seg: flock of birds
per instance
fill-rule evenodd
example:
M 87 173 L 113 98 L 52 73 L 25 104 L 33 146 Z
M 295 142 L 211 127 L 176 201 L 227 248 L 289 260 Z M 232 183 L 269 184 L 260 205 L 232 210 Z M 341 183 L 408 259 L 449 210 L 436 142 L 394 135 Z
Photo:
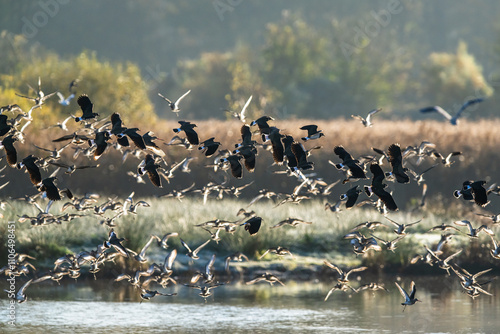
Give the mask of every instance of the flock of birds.
M 62 105 L 69 105 L 76 92 L 77 80 L 69 85 L 70 95 L 66 98 L 58 92 L 43 94 L 40 79 L 34 96 L 18 95 L 35 103 L 27 114 L 15 103 L 0 108 L 0 137 L 7 164 L 11 168 L 26 171 L 36 191 L 19 199 L 32 204 L 38 211 L 37 216 L 21 215 L 17 222 L 30 222 L 32 228 L 61 223 L 88 216 L 97 217 L 102 225 L 108 228 L 108 236 L 92 249 L 66 255 L 54 261 L 54 268 L 46 273 L 40 274 L 29 261 L 35 259 L 28 254 L 16 254 L 15 259 L 0 270 L 6 277 L 33 276 L 15 294 L 7 290 L 9 297 L 21 302 L 27 300 L 26 290 L 33 284 L 49 280 L 58 282 L 66 276 L 76 279 L 81 275 L 81 268 L 88 266 L 88 272 L 95 276 L 105 264 L 123 258 L 136 262 L 145 269 L 119 275 L 115 281 L 126 281 L 137 289 L 142 299 L 147 300 L 159 295 L 170 296 L 174 294 L 159 291 L 150 286 L 154 284 L 163 288 L 176 283 L 174 272 L 177 249 L 170 250 L 161 264 L 151 263 L 146 254 L 152 244 L 169 251 L 169 238 L 178 238 L 192 261 L 198 260 L 201 250 L 211 242 L 220 242 L 220 232 L 232 234 L 241 226 L 252 236 L 259 232 L 263 220 L 254 211 L 240 210 L 236 221 L 214 220 L 195 225 L 210 234 L 208 240 L 195 248 L 174 232 L 160 236 L 152 234 L 142 249 L 136 251 L 128 248 L 114 230 L 120 218 L 129 214 L 137 214 L 138 207 L 150 207 L 146 201 L 135 201 L 133 192 L 125 200 L 109 199 L 99 204 L 99 194 L 88 193 L 81 197 L 75 196 L 69 188 L 59 189 L 56 181 L 60 172 L 71 174 L 85 168 L 99 168 L 99 164 L 76 165 L 64 159 L 62 153 L 72 148 L 74 159 L 82 155 L 95 162 L 112 149 L 122 152 L 123 161 L 129 156 L 135 156 L 140 162 L 135 170 L 127 172 L 139 182 L 145 182 L 143 176 L 147 175 L 152 185 L 162 187 L 163 180 L 170 182 L 179 169 L 188 173 L 192 150 L 197 147 L 210 162 L 207 167 L 228 172 L 236 179 L 242 179 L 244 169 L 251 173 L 255 170 L 258 150 L 271 153 L 277 173 L 283 173 L 298 182 L 292 194 L 283 194 L 275 206 L 291 203 L 297 204 L 314 196 L 329 196 L 337 183 L 353 185 L 333 204 L 325 203 L 325 209 L 336 212 L 366 205 L 374 206 L 388 222 L 384 223 L 371 221 L 356 225 L 343 239 L 349 239 L 353 252 L 357 255 L 385 250 L 395 252 L 398 243 L 409 234 L 408 228 L 420 222 L 399 223 L 389 218 L 387 214 L 398 210 L 397 199 L 389 188 L 386 181 L 407 184 L 412 181 L 422 186 L 421 207 L 425 205 L 427 187 L 422 176 L 436 166 L 450 167 L 461 152 L 453 152 L 442 156 L 429 141 L 402 149 L 396 142 L 385 150 L 373 148 L 374 155 L 355 158 L 341 144 L 332 149 L 337 158 L 329 163 L 343 175 L 343 179 L 330 184 L 308 172 L 314 169 L 314 162 L 309 160 L 317 146 L 307 150 L 304 144 L 325 136 L 316 124 L 302 126 L 305 136 L 297 139 L 270 124 L 272 117 L 264 116 L 247 123 L 245 112 L 252 100 L 250 96 L 240 113 L 229 111 L 243 123 L 241 127 L 241 140 L 230 149 L 223 149 L 214 137 L 200 141 L 194 122 L 179 120 L 179 127 L 173 129 L 175 136 L 166 144 L 184 146 L 191 154 L 179 163 L 168 167 L 164 150 L 155 142 L 159 139 L 150 131 L 141 135 L 137 127 L 126 127 L 117 112 L 100 120 L 90 96 L 82 94 L 76 100 L 81 110 L 81 116 L 71 115 L 55 126 L 69 134 L 51 140 L 63 146 L 52 150 L 34 145 L 44 157 L 32 155 L 18 158 L 16 143 L 25 144 L 25 131 L 34 119 L 33 111 L 43 106 L 49 97 L 57 94 Z M 462 250 L 455 250 L 448 256 L 444 247 L 456 232 L 476 238 L 483 232 L 490 237 L 494 246 L 490 253 L 493 258 L 500 259 L 500 247 L 492 229 L 500 224 L 499 215 L 487 216 L 491 222 L 476 228 L 467 220 L 455 221 L 453 225 L 441 224 L 428 231 L 444 233 L 436 246 L 425 246 L 425 254 L 416 256 L 411 262 L 421 261 L 455 273 L 468 296 L 475 298 L 481 294 L 492 295 L 484 288 L 491 280 L 479 282 L 478 278 L 492 268 L 473 274 L 451 261 L 459 256 Z M 485 189 L 486 182 L 481 180 L 465 180 L 461 188 L 454 192 L 454 196 L 474 203 L 480 207 L 487 206 L 491 194 L 500 195 L 500 188 L 494 184 Z M 185 286 L 200 290 L 199 295 L 205 299 L 212 294 L 211 290 L 227 283 L 216 280 L 215 253 L 201 271 L 196 271 Z M 237 187 L 212 182 L 195 190 L 194 185 L 182 190 L 175 190 L 163 195 L 181 200 L 188 193 L 202 193 L 204 203 L 211 193 L 219 198 L 228 193 L 236 197 L 252 183 Z M 365 271 L 368 267 L 342 268 L 325 260 L 323 264 L 338 273 L 337 283 L 326 295 L 325 302 L 334 291 L 388 290 L 382 284 L 372 282 L 356 288 L 351 287 L 348 278 L 351 273 Z M 483 100 L 475 99 L 466 102 L 453 117 L 438 106 L 421 109 L 422 112 L 439 112 L 455 126 L 464 109 Z M 403 306 L 417 303 L 415 283 L 411 282 L 409 293 L 396 282 L 397 287 L 404 299 Z M 265 271 L 245 283 L 252 284 L 262 281 L 285 285 L 278 276 Z M 244 253 L 237 252 L 226 257 L 224 269 L 227 277 L 231 277 L 230 263 L 249 259 Z M 269 248 L 260 256 L 259 260 L 269 253 L 295 258 L 289 249 L 279 246 Z M 434 165 L 420 172 L 410 169 L 405 162 L 410 159 L 418 166 L 425 160 L 435 161 Z M 191 92 L 189 90 L 174 102 L 160 94 L 172 111 L 179 114 L 181 101 Z M 275 224 L 271 228 L 313 223 L 290 217 Z M 262 188 L 247 207 L 264 198 L 278 198 L 278 194 Z M 52 203 L 64 197 L 68 200 L 62 207 L 61 212 L 70 209 L 73 213 L 50 213 Z M 353 114 L 366 127 L 373 127 L 373 116 L 381 109 L 373 109 L 366 118 Z M 387 240 L 373 233 L 389 226 L 394 225 L 394 237 Z M 71 134 L 67 125 L 73 119 L 79 128 Z M 366 201 L 358 200 L 362 194 L 366 195 Z M 361 184 L 371 176 L 371 182 Z M 9 202 L 2 201 L 2 209 Z

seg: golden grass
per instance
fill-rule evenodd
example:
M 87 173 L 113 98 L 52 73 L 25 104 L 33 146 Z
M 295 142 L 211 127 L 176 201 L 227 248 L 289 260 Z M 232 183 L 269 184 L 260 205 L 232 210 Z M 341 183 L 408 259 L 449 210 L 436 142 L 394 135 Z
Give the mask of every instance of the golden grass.
M 456 201 L 451 195 L 454 189 L 459 189 L 465 180 L 486 180 L 490 184 L 498 181 L 497 172 L 500 168 L 500 139 L 498 135 L 500 120 L 483 120 L 476 122 L 463 121 L 456 127 L 445 122 L 429 120 L 421 121 L 402 120 L 392 121 L 375 118 L 373 128 L 365 128 L 356 120 L 345 120 L 341 119 L 320 121 L 302 119 L 296 120 L 278 120 L 269 122 L 299 140 L 305 133 L 300 127 L 307 124 L 317 124 L 326 136 L 304 144 L 307 149 L 320 144 L 322 149 L 313 151 L 309 160 L 314 162 L 316 177 L 322 178 L 329 183 L 342 178 L 342 174 L 329 164 L 328 159 L 338 163 L 338 157 L 333 154 L 333 146 L 342 145 L 354 156 L 375 155 L 371 148 L 387 149 L 390 144 L 397 142 L 404 148 L 409 145 L 418 146 L 423 140 L 436 143 L 436 149 L 444 155 L 456 150 L 463 153 L 449 169 L 439 166 L 425 175 L 429 188 L 428 196 L 445 202 Z M 165 183 L 163 190 L 155 189 L 146 179 L 147 185 L 138 185 L 126 172 L 135 170 L 140 160 L 130 156 L 123 165 L 120 153 L 110 147 L 96 163 L 81 156 L 74 162 L 72 156 L 74 150 L 70 147 L 64 152 L 61 161 L 83 165 L 100 163 L 100 168 L 78 171 L 70 176 L 59 174 L 59 186 L 69 188 L 76 193 L 97 192 L 103 195 L 120 195 L 127 194 L 134 190 L 142 196 L 152 196 L 164 194 L 173 189 L 182 189 L 194 182 L 198 189 L 209 182 L 222 182 L 226 180 L 228 185 L 239 185 L 253 181 L 253 185 L 243 192 L 245 199 L 255 195 L 263 187 L 282 193 L 291 192 L 298 181 L 271 172 L 279 167 L 268 168 L 272 163 L 271 153 L 260 149 L 257 159 L 257 166 L 254 173 L 245 172 L 242 180 L 236 180 L 232 176 L 203 167 L 213 161 L 195 148 L 189 152 L 183 147 L 165 145 L 157 141 L 166 153 L 165 161 L 170 164 L 177 162 L 188 156 L 197 158 L 191 164 L 192 174 L 178 173 L 170 184 Z M 201 141 L 213 137 L 222 143 L 221 148 L 233 149 L 235 143 L 240 141 L 241 122 L 210 120 L 194 122 Z M 29 127 L 25 142 L 16 144 L 20 158 L 30 154 L 43 157 L 47 155 L 30 144 L 48 148 L 61 147 L 60 143 L 52 143 L 51 140 L 67 133 L 59 129 L 49 129 L 33 131 Z M 6 168 L 4 181 L 12 181 L 3 191 L 0 196 L 21 196 L 34 191 L 27 178 L 17 170 Z M 397 195 L 399 208 L 407 208 L 419 201 L 420 189 L 414 182 L 408 186 L 390 185 Z M 176 121 L 163 121 L 149 126 L 130 124 L 124 119 L 125 125 L 141 127 L 140 134 L 152 129 L 159 138 L 167 142 L 176 134 L 171 130 L 179 125 Z M 408 159 L 406 166 L 421 171 L 435 162 L 430 158 L 420 166 L 415 166 L 415 159 Z M 335 201 L 344 189 L 339 185 L 328 201 Z M 488 209 L 498 210 L 497 200 L 492 202 Z M 50 174 L 51 169 L 42 174 Z M 75 130 L 77 125 L 71 124 Z

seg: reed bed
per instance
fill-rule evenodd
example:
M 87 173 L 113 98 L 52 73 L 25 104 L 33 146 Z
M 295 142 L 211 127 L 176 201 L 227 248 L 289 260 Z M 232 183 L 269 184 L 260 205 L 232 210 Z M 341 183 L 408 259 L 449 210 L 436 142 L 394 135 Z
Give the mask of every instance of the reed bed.
M 212 242 L 208 245 L 206 254 L 216 251 L 220 259 L 239 250 L 255 260 L 269 247 L 288 247 L 300 261 L 319 264 L 326 258 L 337 262 L 371 264 L 380 267 L 391 265 L 404 267 L 415 253 L 423 253 L 423 245 L 437 243 L 440 235 L 424 233 L 432 226 L 467 218 L 475 223 L 488 223 L 474 214 L 478 212 L 495 212 L 500 208 L 499 201 L 491 195 L 491 203 L 485 210 L 453 197 L 452 191 L 461 187 L 463 181 L 484 179 L 489 183 L 498 182 L 500 135 L 500 120 L 463 121 L 457 127 L 438 121 L 385 120 L 376 118 L 373 128 L 365 128 L 356 120 L 276 120 L 271 123 L 297 139 L 306 134 L 299 127 L 308 124 L 317 124 L 326 136 L 316 141 L 305 143 L 306 148 L 321 144 L 321 149 L 313 151 L 310 160 L 315 163 L 314 176 L 330 183 L 343 177 L 328 161 L 339 161 L 333 153 L 333 146 L 342 145 L 354 156 L 373 155 L 372 147 L 385 149 L 396 141 L 403 147 L 410 145 L 417 146 L 424 140 L 436 144 L 436 149 L 444 155 L 452 151 L 463 152 L 449 169 L 440 165 L 426 175 L 429 191 L 426 207 L 418 208 L 422 189 L 413 181 L 408 185 L 389 184 L 401 211 L 390 214 L 390 218 L 404 223 L 423 219 L 399 245 L 397 252 L 370 252 L 364 256 L 354 256 L 348 240 L 342 238 L 352 227 L 364 221 L 380 220 L 390 225 L 376 210 L 359 208 L 333 213 L 324 209 L 324 202 L 335 203 L 343 192 L 353 185 L 337 185 L 329 196 L 302 201 L 300 205 L 288 204 L 276 207 L 274 202 L 262 199 L 251 207 L 264 221 L 261 231 L 255 236 L 251 236 L 241 227 L 232 235 L 221 231 L 222 242 L 218 245 Z M 160 189 L 153 187 L 147 179 L 145 184 L 138 184 L 125 173 L 136 170 L 141 158 L 130 157 L 123 163 L 121 153 L 110 147 L 100 160 L 98 168 L 79 171 L 70 175 L 58 174 L 59 188 L 69 187 L 76 195 L 92 192 L 100 194 L 103 201 L 107 195 L 125 199 L 132 190 L 136 193 L 135 200 L 145 199 L 152 207 L 138 209 L 138 213 L 120 217 L 115 228 L 119 236 L 124 237 L 128 248 L 139 251 L 152 233 L 162 237 L 165 233 L 176 232 L 193 248 L 209 239 L 209 233 L 194 225 L 215 219 L 234 221 L 239 219 L 236 214 L 260 189 L 267 188 L 283 195 L 291 192 L 299 181 L 284 175 L 273 174 L 272 155 L 260 147 L 255 173 L 244 172 L 243 180 L 236 180 L 228 174 L 205 167 L 213 160 L 205 158 L 200 151 L 176 146 L 167 146 L 158 141 L 166 153 L 165 160 L 169 165 L 187 156 L 195 158 L 189 174 L 180 172 Z M 59 225 L 32 227 L 27 223 L 16 223 L 16 246 L 19 251 L 37 256 L 40 264 L 49 266 L 57 257 L 69 252 L 93 249 L 107 239 L 108 230 L 96 216 L 90 215 Z M 5 181 L 12 181 L 0 193 L 9 204 L 2 213 L 5 221 L 16 220 L 21 214 L 37 215 L 36 209 L 26 203 L 12 199 L 36 192 L 27 175 L 16 169 L 7 167 L 3 172 Z M 205 206 L 198 194 L 190 194 L 181 202 L 174 199 L 158 198 L 174 189 L 183 189 L 194 182 L 198 190 L 209 182 L 223 183 L 227 186 L 252 183 L 238 199 L 228 198 L 218 201 L 211 197 Z M 195 122 L 201 140 L 213 137 L 222 143 L 221 148 L 232 149 L 240 139 L 241 122 L 212 120 Z M 44 157 L 43 153 L 32 145 L 49 148 L 60 147 L 51 141 L 66 133 L 59 129 L 36 130 L 28 127 L 24 143 L 16 143 L 20 158 L 31 153 Z M 470 241 L 467 236 L 457 235 L 453 239 L 453 247 L 464 247 L 461 261 L 492 263 L 488 251 L 492 240 L 484 237 Z M 174 134 L 171 130 L 178 125 L 173 121 L 164 121 L 154 125 L 125 124 L 141 127 L 141 133 L 151 130 L 167 143 Z M 288 217 L 300 218 L 313 224 L 271 229 L 270 227 Z M 89 164 L 89 160 L 83 156 L 73 160 L 73 151 L 69 147 L 63 154 L 62 161 Z M 156 247 L 151 247 L 153 261 L 162 261 L 166 252 Z M 422 169 L 434 162 L 430 161 L 420 166 L 410 159 L 404 162 L 411 168 Z M 171 247 L 178 249 L 180 255 L 185 252 L 178 238 L 173 238 Z M 392 240 L 393 234 L 388 227 L 387 232 L 377 230 L 377 235 Z M 278 258 L 268 254 L 259 263 L 272 262 Z M 59 212 L 63 203 L 55 203 L 50 212 Z M 0 253 L 6 254 L 5 232 Z
M 315 175 L 330 183 L 343 177 L 328 161 L 338 162 L 338 158 L 333 153 L 333 146 L 342 145 L 355 157 L 366 155 L 376 156 L 371 147 L 385 149 L 391 144 L 397 142 L 403 147 L 417 146 L 423 141 L 430 141 L 436 145 L 436 150 L 445 156 L 452 151 L 461 151 L 462 155 L 455 158 L 455 163 L 449 168 L 438 166 L 424 176 L 429 185 L 429 197 L 441 194 L 444 201 L 453 201 L 451 194 L 454 189 L 459 189 L 465 180 L 485 180 L 491 183 L 498 182 L 497 172 L 500 168 L 500 138 L 497 134 L 500 127 L 500 121 L 495 119 L 472 122 L 463 121 L 457 126 L 438 121 L 386 120 L 376 118 L 373 128 L 365 128 L 358 121 L 340 119 L 319 121 L 302 119 L 298 120 L 276 120 L 271 123 L 297 139 L 306 134 L 300 127 L 307 124 L 317 124 L 325 134 L 321 139 L 305 143 L 306 149 L 320 144 L 321 149 L 313 151 L 309 160 L 313 162 Z M 236 180 L 226 173 L 216 172 L 204 166 L 214 162 L 196 149 L 188 151 L 183 147 L 165 145 L 174 135 L 172 129 L 179 125 L 173 121 L 164 121 L 154 125 L 143 126 L 134 124 L 125 125 L 141 127 L 141 133 L 151 130 L 161 139 L 158 143 L 166 153 L 165 160 L 170 165 L 187 157 L 195 158 L 190 164 L 191 174 L 178 172 L 170 184 L 165 184 L 163 189 L 157 189 L 148 184 L 138 184 L 126 172 L 135 170 L 141 159 L 131 156 L 123 163 L 121 153 L 110 147 L 96 163 L 81 156 L 73 160 L 74 150 L 70 147 L 64 151 L 61 161 L 74 163 L 78 165 L 99 164 L 97 169 L 81 170 L 73 175 L 59 175 L 59 186 L 70 188 L 74 193 L 96 192 L 104 196 L 122 195 L 134 191 L 144 197 L 163 195 L 172 189 L 183 189 L 194 182 L 198 190 L 210 181 L 235 186 L 253 182 L 252 186 L 241 195 L 245 198 L 253 197 L 261 188 L 271 188 L 274 192 L 290 193 L 297 184 L 284 175 L 273 174 L 280 167 L 272 165 L 271 153 L 259 148 L 256 170 L 252 173 L 244 172 L 243 180 Z M 201 140 L 213 137 L 222 144 L 221 149 L 233 149 L 235 143 L 239 142 L 241 122 L 212 120 L 208 121 L 191 121 L 197 124 L 197 131 Z M 42 157 L 47 154 L 39 150 L 31 144 L 51 149 L 62 145 L 50 141 L 68 133 L 59 129 L 29 130 L 24 143 L 16 144 L 20 158 L 32 153 Z M 19 197 L 31 192 L 33 188 L 27 177 L 22 177 L 19 171 L 7 167 L 3 181 L 11 181 L 10 185 L 0 191 L 0 197 Z M 413 182 L 398 193 L 403 207 L 420 197 L 420 189 Z M 435 163 L 430 157 L 420 165 L 415 165 L 415 159 L 406 160 L 406 166 L 420 172 Z M 496 201 L 492 201 L 488 209 L 495 211 L 500 209 Z

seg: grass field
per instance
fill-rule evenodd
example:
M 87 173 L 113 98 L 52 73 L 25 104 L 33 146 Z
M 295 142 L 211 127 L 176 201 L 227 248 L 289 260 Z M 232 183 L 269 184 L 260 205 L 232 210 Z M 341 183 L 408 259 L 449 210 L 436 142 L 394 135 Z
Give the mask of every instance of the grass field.
M 426 206 L 418 209 L 422 188 L 413 181 L 408 186 L 388 182 L 401 210 L 388 216 L 395 221 L 407 223 L 422 219 L 398 245 L 396 252 L 385 251 L 379 252 L 370 251 L 362 256 L 355 256 L 348 241 L 342 238 L 353 226 L 365 221 L 381 221 L 391 228 L 377 230 L 374 234 L 386 240 L 394 239 L 393 226 L 377 210 L 365 207 L 333 213 L 324 209 L 325 201 L 334 204 L 342 193 L 352 186 L 338 184 L 329 196 L 316 196 L 297 205 L 288 203 L 277 207 L 271 201 L 264 199 L 249 207 L 264 220 L 258 235 L 251 236 L 240 226 L 234 234 L 221 233 L 221 243 L 211 242 L 204 251 L 205 258 L 216 252 L 218 261 L 237 251 L 243 252 L 259 265 L 266 263 L 288 263 L 293 267 L 299 263 L 321 265 L 323 260 L 327 259 L 347 265 L 364 264 L 374 269 L 384 267 L 407 268 L 410 258 L 417 254 L 425 254 L 424 244 L 434 246 L 440 239 L 439 233 L 423 233 L 431 227 L 443 223 L 452 224 L 454 220 L 468 219 L 476 226 L 490 222 L 473 213 L 497 213 L 500 202 L 497 196 L 490 195 L 491 204 L 484 209 L 452 196 L 453 190 L 461 187 L 463 181 L 483 179 L 489 184 L 496 183 L 500 160 L 498 128 L 500 124 L 499 120 L 485 120 L 473 123 L 465 121 L 455 127 L 439 121 L 389 121 L 376 119 L 373 128 L 365 128 L 355 120 L 341 120 L 319 121 L 303 120 L 273 121 L 272 125 L 279 127 L 283 133 L 299 138 L 306 134 L 299 127 L 308 124 L 318 124 L 325 134 L 321 139 L 303 144 L 308 148 L 319 145 L 321 149 L 313 151 L 309 159 L 315 163 L 314 176 L 330 183 L 343 177 L 328 161 L 340 161 L 333 153 L 333 146 L 342 145 L 354 156 L 373 155 L 372 147 L 384 149 L 397 141 L 403 148 L 409 145 L 417 146 L 423 141 L 432 141 L 443 155 L 453 151 L 463 152 L 449 169 L 440 165 L 425 175 L 429 190 Z M 137 215 L 131 214 L 117 219 L 115 230 L 119 236 L 125 238 L 125 246 L 138 252 L 152 234 L 161 236 L 170 232 L 177 232 L 192 248 L 210 238 L 209 233 L 194 225 L 215 219 L 234 221 L 241 219 L 235 214 L 264 188 L 278 192 L 282 198 L 293 190 L 298 181 L 285 175 L 271 172 L 281 167 L 272 166 L 271 153 L 260 148 L 255 173 L 245 171 L 242 181 L 220 171 L 216 172 L 204 166 L 214 161 L 204 157 L 200 151 L 165 145 L 158 141 L 166 153 L 165 160 L 169 165 L 187 156 L 196 158 L 191 165 L 191 174 L 179 172 L 161 189 L 156 188 L 146 179 L 145 185 L 137 183 L 125 173 L 136 170 L 141 158 L 129 157 L 125 163 L 121 162 L 121 154 L 111 147 L 98 162 L 99 168 L 78 171 L 70 175 L 58 173 L 59 188 L 69 187 L 78 197 L 90 191 L 100 194 L 100 204 L 112 196 L 122 202 L 133 190 L 136 194 L 134 200 L 146 200 L 151 207 L 139 207 Z M 109 229 L 98 222 L 102 219 L 86 212 L 87 216 L 68 222 L 32 228 L 29 222 L 16 223 L 16 249 L 37 257 L 36 265 L 50 267 L 56 258 L 67 253 L 94 249 L 107 239 Z M 5 199 L 4 221 L 17 220 L 22 214 L 37 215 L 37 210 L 29 204 L 11 199 L 37 193 L 27 176 L 17 169 L 7 167 L 3 172 L 5 181 L 11 181 L 0 193 L 0 197 Z M 222 201 L 211 197 L 204 206 L 200 194 L 190 194 L 181 202 L 174 199 L 157 198 L 174 189 L 183 189 L 194 182 L 198 190 L 211 181 L 231 186 L 252 183 L 238 199 L 226 195 Z M 489 254 L 491 239 L 485 235 L 473 240 L 462 234 L 456 234 L 444 252 L 465 248 L 457 262 L 489 265 L 495 261 Z M 239 140 L 241 123 L 235 122 L 204 121 L 195 123 L 201 140 L 213 137 L 222 144 L 221 148 L 232 149 Z M 48 148 L 61 146 L 50 141 L 66 133 L 61 129 L 28 131 L 24 143 L 16 143 L 20 158 L 32 153 L 41 156 L 45 155 L 31 144 Z M 166 121 L 149 128 L 143 128 L 140 133 L 152 130 L 167 143 L 174 134 L 172 130 L 178 123 Z M 277 246 L 287 247 L 296 257 L 295 261 L 270 254 L 258 261 L 259 256 L 269 248 Z M 313 224 L 270 229 L 274 225 L 288 217 L 300 218 Z M 74 161 L 69 147 L 60 160 L 77 164 L 89 164 L 89 160 L 81 156 Z M 148 252 L 154 261 L 163 261 L 166 252 L 153 244 Z M 415 159 L 406 160 L 405 165 L 419 171 L 434 163 L 433 159 L 427 158 L 423 165 L 417 165 Z M 179 238 L 172 238 L 172 247 L 179 250 L 179 260 L 186 258 Z M 53 214 L 58 214 L 63 203 L 55 203 L 49 211 Z M 4 241 L 0 250 L 2 254 L 6 254 L 6 233 L 2 233 Z M 122 262 L 118 264 L 123 269 L 135 264 Z M 69 209 L 64 212 L 78 213 Z M 360 184 L 369 184 L 369 179 Z
M 424 244 L 434 248 L 440 238 L 440 232 L 426 233 L 430 228 L 442 223 L 451 224 L 453 220 L 465 218 L 459 215 L 446 217 L 430 212 L 400 212 L 387 215 L 397 222 L 409 223 L 422 219 L 421 223 L 409 228 L 407 236 L 399 242 L 395 252 L 387 251 L 383 245 L 381 252 L 369 251 L 363 255 L 356 256 L 348 240 L 342 238 L 355 226 L 366 221 L 379 221 L 387 226 L 370 233 L 386 240 L 395 239 L 394 226 L 375 209 L 344 210 L 334 213 L 324 209 L 323 201 L 304 201 L 300 205 L 286 204 L 277 207 L 269 200 L 262 200 L 249 207 L 264 220 L 257 235 L 250 236 L 241 225 L 234 234 L 220 232 L 221 242 L 211 241 L 200 253 L 200 259 L 195 265 L 184 255 L 186 251 L 177 237 L 169 239 L 170 250 L 165 250 L 153 243 L 147 252 L 150 262 L 161 263 L 171 249 L 178 249 L 178 260 L 184 269 L 200 267 L 199 261 L 205 263 L 212 254 L 216 254 L 218 261 L 222 263 L 225 257 L 238 251 L 247 255 L 251 261 L 240 265 L 246 266 L 263 267 L 277 264 L 292 269 L 299 267 L 321 266 L 325 259 L 343 266 L 368 265 L 374 272 L 384 268 L 392 270 L 411 270 L 410 259 L 417 254 L 425 255 Z M 166 233 L 176 232 L 194 249 L 210 238 L 209 233 L 195 225 L 216 219 L 234 221 L 241 219 L 236 214 L 240 208 L 245 207 L 248 202 L 226 199 L 222 201 L 209 200 L 205 206 L 197 199 L 185 199 L 181 202 L 173 199 L 144 198 L 151 206 L 139 208 L 136 215 L 130 214 L 117 219 L 114 229 L 119 236 L 126 239 L 122 244 L 138 253 L 153 233 L 161 238 Z M 29 222 L 16 223 L 16 249 L 21 253 L 27 253 L 38 259 L 32 263 L 37 267 L 52 267 L 54 261 L 65 254 L 95 249 L 107 239 L 109 228 L 99 223 L 100 219 L 89 212 L 86 217 L 76 218 L 70 222 L 32 227 Z M 458 264 L 491 265 L 495 260 L 488 254 L 492 241 L 484 236 L 472 241 L 466 235 L 456 234 L 444 249 L 447 254 L 464 247 L 464 251 L 458 260 Z M 34 208 L 24 203 L 14 202 L 4 212 L 5 220 L 17 220 L 19 212 L 36 215 Z M 259 260 L 260 256 L 269 248 L 278 246 L 289 248 L 295 258 L 287 256 L 280 258 L 272 253 Z M 275 228 L 270 228 L 288 217 L 298 218 L 313 223 Z M 118 261 L 118 267 L 112 266 L 113 270 L 129 271 L 140 267 L 136 261 Z M 58 214 L 60 203 L 51 207 L 51 212 Z M 369 231 L 363 228 L 362 233 L 370 238 Z M 459 204 L 455 212 L 460 212 Z

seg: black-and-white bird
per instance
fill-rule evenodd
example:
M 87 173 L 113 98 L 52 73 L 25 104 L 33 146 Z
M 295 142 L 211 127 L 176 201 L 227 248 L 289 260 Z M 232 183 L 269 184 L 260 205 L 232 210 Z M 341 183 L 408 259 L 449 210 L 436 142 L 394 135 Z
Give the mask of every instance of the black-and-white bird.
M 373 175 L 371 186 L 364 186 L 366 194 L 370 197 L 373 192 L 384 204 L 389 210 L 393 211 L 397 211 L 398 207 L 393 198 L 391 194 L 384 189 L 387 185 L 383 183 L 384 178 L 385 180 L 385 175 L 379 164 L 373 163 L 370 166 L 370 170 Z
M 85 94 L 78 96 L 77 102 L 81 109 L 83 113 L 81 117 L 75 117 L 75 122 L 79 122 L 83 120 L 88 120 L 96 118 L 99 114 L 93 112 L 93 104 L 90 99 L 86 94 Z
M 233 117 L 239 120 L 244 123 L 246 122 L 246 118 L 245 113 L 252 99 L 252 96 L 250 96 L 248 100 L 246 102 L 242 109 L 239 113 L 231 111 L 232 110 L 227 110 L 225 111 L 231 113 Z
M 366 178 L 365 173 L 358 160 L 354 159 L 351 154 L 346 151 L 343 146 L 337 146 L 334 148 L 334 152 L 341 160 L 342 158 L 342 163 L 336 164 L 335 165 L 336 168 L 339 169 L 347 168 L 349 170 L 349 174 L 348 179 L 344 181 L 344 183 L 351 179 L 362 179 Z
M 176 133 L 180 133 L 178 132 L 184 131 L 188 140 L 191 145 L 199 145 L 199 140 L 198 135 L 194 129 L 195 126 L 196 128 L 196 124 L 193 124 L 188 121 L 179 121 L 177 122 L 181 125 L 179 128 L 175 128 L 172 130 Z
M 400 145 L 396 143 L 397 144 L 391 144 L 388 149 L 388 153 L 389 161 L 392 167 L 392 172 L 389 173 L 389 175 L 394 176 L 398 183 L 408 183 L 410 180 L 406 172 L 407 169 L 403 167 L 403 160 Z
M 209 239 L 205 242 L 199 246 L 194 250 L 191 250 L 191 249 L 187 243 L 181 238 L 180 237 L 181 244 L 186 248 L 188 252 L 186 255 L 195 260 L 199 259 L 198 252 L 200 252 L 202 248 L 206 246 L 211 240 L 212 239 Z
M 351 117 L 357 119 L 366 127 L 372 127 L 373 123 L 372 124 L 371 118 L 377 113 L 382 110 L 381 108 L 377 108 L 370 111 L 367 116 L 366 119 L 359 115 L 351 115 Z
M 178 116 L 178 112 L 182 109 L 179 108 L 179 104 L 183 98 L 184 99 L 191 91 L 192 90 L 189 90 L 185 93 L 174 102 L 173 102 L 161 94 L 159 93 L 157 94 L 161 97 L 168 103 L 170 108 L 171 108 L 172 112 L 175 112 Z
M 248 231 L 250 235 L 255 235 L 259 230 L 261 226 L 262 220 L 262 218 L 260 217 L 254 216 L 256 217 L 252 217 L 240 225 L 244 225 L 246 230 Z
M 219 142 L 214 141 L 214 137 L 212 137 L 200 143 L 200 146 L 197 148 L 202 151 L 206 157 L 211 157 L 217 150 L 221 143 Z
M 307 136 L 300 138 L 304 141 L 306 141 L 314 139 L 318 139 L 323 136 L 324 136 L 324 132 L 323 134 L 322 130 L 318 130 L 318 126 L 316 125 L 305 125 L 300 128 L 301 130 L 305 130 L 308 132 Z
M 344 201 L 345 199 L 346 203 L 346 209 L 350 209 L 355 205 L 359 195 L 359 194 L 363 191 L 358 189 L 359 185 L 356 185 L 348 190 L 347 192 L 341 195 L 340 196 L 340 200 Z
M 463 182 L 462 189 L 453 191 L 453 194 L 457 199 L 461 197 L 465 200 L 470 201 L 474 201 L 477 205 L 481 207 L 485 207 L 489 202 L 487 196 L 488 194 L 485 188 L 483 187 L 486 181 L 476 181 L 468 180 Z

